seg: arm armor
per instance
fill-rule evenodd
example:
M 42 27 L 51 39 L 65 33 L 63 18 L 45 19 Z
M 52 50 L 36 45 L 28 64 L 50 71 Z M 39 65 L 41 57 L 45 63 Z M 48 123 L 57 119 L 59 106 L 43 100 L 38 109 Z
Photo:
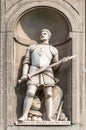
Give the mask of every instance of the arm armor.
M 59 60 L 59 56 L 58 51 L 55 47 L 51 46 L 50 45 L 50 49 L 53 56 L 52 61 L 52 63 L 58 62 Z M 54 70 L 58 69 L 60 66 L 60 64 L 56 65 L 58 66 L 53 67 Z
M 53 56 L 53 61 L 52 62 L 54 63 L 59 61 L 58 54 L 57 52 L 57 54 Z
M 25 58 L 23 62 L 23 66 L 25 64 L 30 64 L 30 53 L 28 49 L 26 51 Z

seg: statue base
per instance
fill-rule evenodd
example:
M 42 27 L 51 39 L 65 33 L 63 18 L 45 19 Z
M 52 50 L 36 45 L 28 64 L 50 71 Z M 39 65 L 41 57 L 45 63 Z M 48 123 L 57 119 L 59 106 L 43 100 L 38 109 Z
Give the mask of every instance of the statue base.
M 71 125 L 71 122 L 69 121 L 27 121 L 21 122 L 17 121 L 16 120 L 15 125 L 21 126 L 21 125 L 25 126 L 28 125 L 26 126 L 31 125 L 46 125 L 44 126 L 48 125 L 52 126 L 50 125 L 56 125 L 54 126 L 59 125 L 57 126 L 64 125 L 62 126 L 67 125 L 67 126 Z

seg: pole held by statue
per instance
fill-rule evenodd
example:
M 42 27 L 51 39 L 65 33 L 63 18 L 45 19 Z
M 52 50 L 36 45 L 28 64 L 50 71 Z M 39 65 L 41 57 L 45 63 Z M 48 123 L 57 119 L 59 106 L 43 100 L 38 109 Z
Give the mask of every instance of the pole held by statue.
M 76 56 L 77 55 L 72 55 L 74 56 L 68 56 L 63 58 L 57 62 L 50 65 L 45 66 L 41 68 L 37 71 L 33 73 L 27 75 L 27 78 L 31 79 L 32 77 L 37 75 L 43 72 L 49 68 L 52 68 L 56 66 L 69 61 L 70 60 L 74 59 Z M 20 79 L 19 78 L 18 83 L 20 83 L 24 80 Z

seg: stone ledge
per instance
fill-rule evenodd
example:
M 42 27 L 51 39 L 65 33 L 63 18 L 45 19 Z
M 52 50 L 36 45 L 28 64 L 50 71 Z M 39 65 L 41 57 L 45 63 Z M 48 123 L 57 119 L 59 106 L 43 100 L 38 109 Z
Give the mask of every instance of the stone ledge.
M 36 126 L 41 125 L 46 125 L 44 126 L 48 125 L 52 126 L 51 125 L 57 126 L 55 125 L 59 126 L 63 125 L 61 126 L 67 126 L 71 125 L 71 121 L 29 121 L 21 122 L 17 121 L 16 120 L 15 125 L 20 126 L 24 126 L 33 125 L 31 126 L 38 125 Z

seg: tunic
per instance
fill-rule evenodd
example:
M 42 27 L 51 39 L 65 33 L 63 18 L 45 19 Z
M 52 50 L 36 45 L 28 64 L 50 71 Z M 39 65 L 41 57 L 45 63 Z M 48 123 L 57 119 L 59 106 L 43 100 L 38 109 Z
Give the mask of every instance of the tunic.
M 28 63 L 29 66 L 30 64 L 29 74 L 30 74 L 38 70 L 40 70 L 38 69 L 47 65 L 49 65 L 54 62 L 57 62 L 58 60 L 58 50 L 54 47 L 50 45 L 40 44 L 35 44 L 30 46 L 29 46 L 26 52 L 24 63 L 24 64 L 27 63 Z M 45 86 L 55 86 L 54 76 L 52 68 L 48 68 L 48 69 L 41 73 L 37 75 L 32 77 L 30 81 L 29 79 L 27 83 L 29 85 L 42 86 L 40 85 Z

